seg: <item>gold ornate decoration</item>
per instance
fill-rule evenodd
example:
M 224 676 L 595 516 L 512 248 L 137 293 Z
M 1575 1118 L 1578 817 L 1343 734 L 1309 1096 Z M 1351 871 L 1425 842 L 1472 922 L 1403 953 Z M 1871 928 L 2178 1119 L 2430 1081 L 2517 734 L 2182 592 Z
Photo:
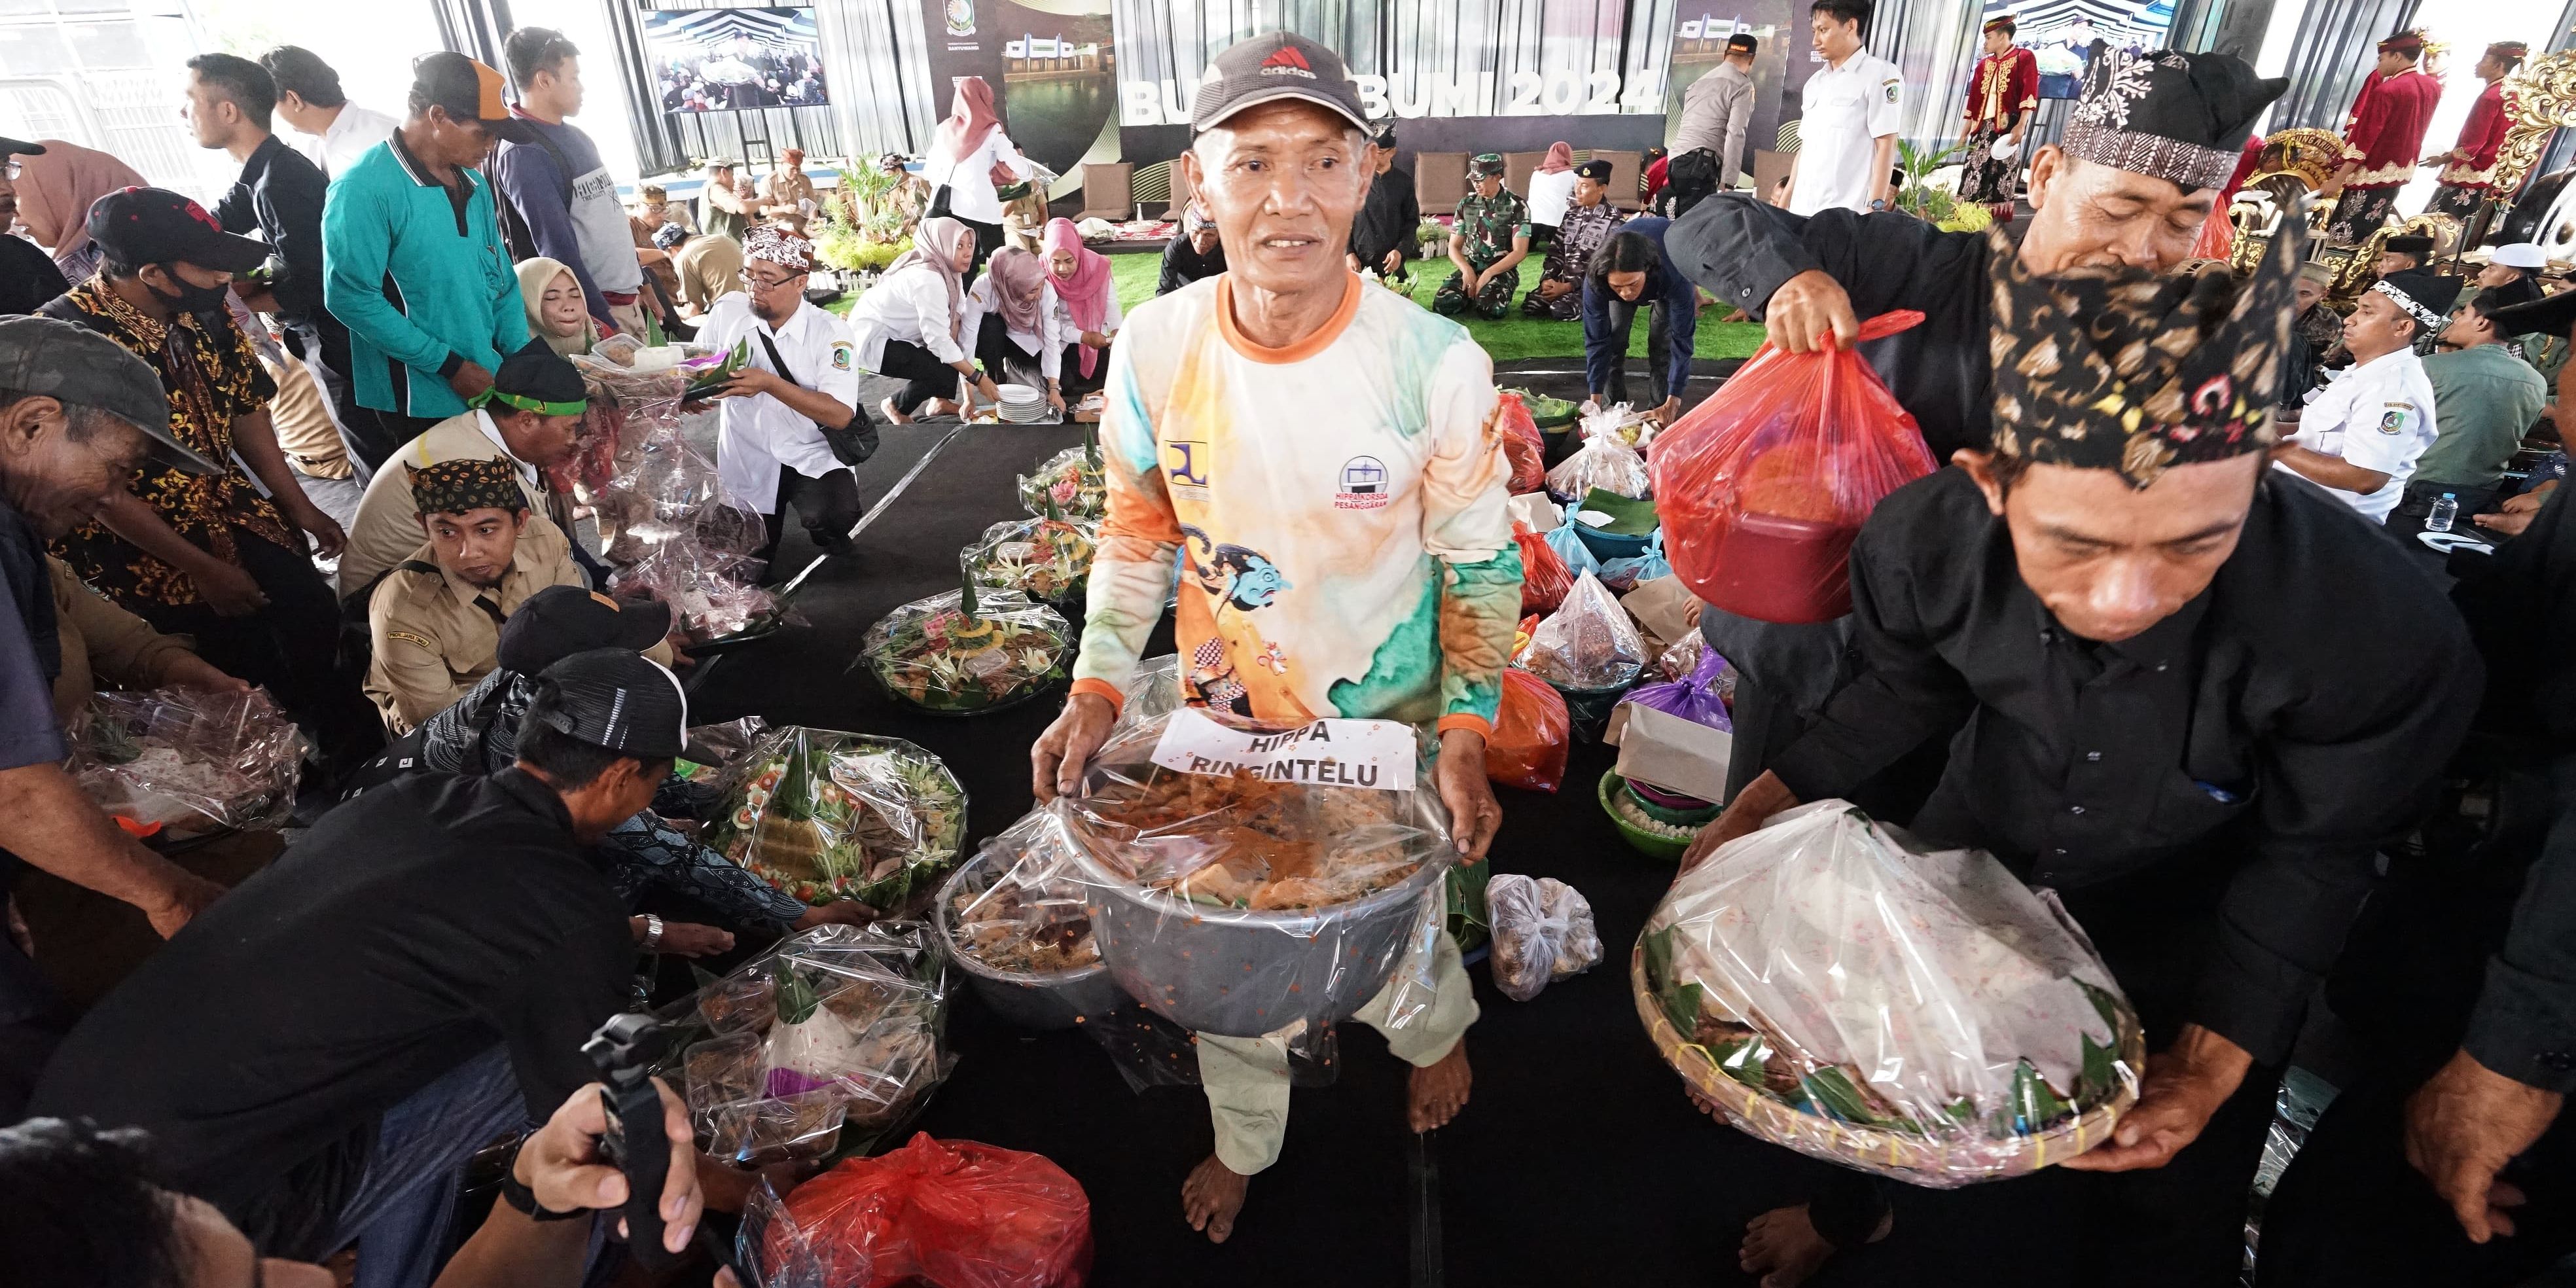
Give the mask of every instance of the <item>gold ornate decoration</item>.
M 2328 298 L 2339 305 L 2351 303 L 2376 280 L 2375 264 L 2387 241 L 2396 236 L 2418 235 L 2431 237 L 2435 245 L 2428 263 L 2447 257 L 2458 243 L 2464 229 L 2459 219 L 2445 214 L 2423 213 L 2382 227 L 2369 235 L 2348 260 L 2340 265 Z
M 2558 51 L 2530 61 L 2502 81 L 2504 111 L 2510 123 L 2493 171 L 2494 193 L 2506 198 L 2517 192 L 2539 158 L 2551 133 L 2561 126 L 2576 126 L 2576 51 Z
M 2267 137 L 2260 153 L 2255 174 L 2249 178 L 2248 184 L 2277 173 L 2291 172 L 2303 179 L 2312 192 L 2323 189 L 2341 164 L 2345 141 L 2334 132 L 2313 128 L 2295 128 L 2279 131 Z

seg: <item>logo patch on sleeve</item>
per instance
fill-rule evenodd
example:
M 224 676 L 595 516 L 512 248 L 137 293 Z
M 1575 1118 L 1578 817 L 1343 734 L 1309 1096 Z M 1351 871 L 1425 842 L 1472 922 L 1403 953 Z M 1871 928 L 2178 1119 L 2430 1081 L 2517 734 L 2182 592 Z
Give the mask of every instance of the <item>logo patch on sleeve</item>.
M 852 370 L 854 347 L 850 341 L 834 341 L 831 346 L 831 364 L 834 370 L 847 371 Z
M 2390 410 L 2384 414 L 2379 427 L 2381 434 L 2396 435 L 2403 429 L 2406 413 L 2401 410 Z

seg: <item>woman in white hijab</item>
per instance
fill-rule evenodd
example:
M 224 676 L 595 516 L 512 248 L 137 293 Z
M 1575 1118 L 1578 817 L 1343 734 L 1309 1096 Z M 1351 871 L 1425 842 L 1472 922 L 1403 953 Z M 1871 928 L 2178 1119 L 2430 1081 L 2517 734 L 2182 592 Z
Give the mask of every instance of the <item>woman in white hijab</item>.
M 993 380 L 979 373 L 970 350 L 962 277 L 974 265 L 977 247 L 975 232 L 956 218 L 936 217 L 924 220 L 916 231 L 914 248 L 897 259 L 861 297 L 849 316 L 862 366 L 872 372 L 909 381 L 902 391 L 881 403 L 881 410 L 894 423 L 910 423 L 917 417 L 947 414 L 964 381 L 987 400 L 999 401 Z M 954 406 L 961 419 L 974 416 L 973 392 Z

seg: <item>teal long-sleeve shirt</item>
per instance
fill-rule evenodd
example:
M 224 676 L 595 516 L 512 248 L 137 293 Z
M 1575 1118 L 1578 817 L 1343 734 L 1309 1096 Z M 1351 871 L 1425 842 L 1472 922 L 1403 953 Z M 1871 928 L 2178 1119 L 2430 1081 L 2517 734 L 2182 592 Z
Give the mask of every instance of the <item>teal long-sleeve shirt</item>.
M 496 371 L 502 357 L 525 345 L 529 337 L 517 279 L 501 243 L 489 183 L 478 169 L 461 170 L 471 189 L 460 203 L 430 167 L 403 147 L 399 131 L 332 180 L 323 217 L 326 308 L 350 330 L 355 400 L 363 407 L 418 417 L 446 418 L 467 410 L 441 373 L 460 360 Z

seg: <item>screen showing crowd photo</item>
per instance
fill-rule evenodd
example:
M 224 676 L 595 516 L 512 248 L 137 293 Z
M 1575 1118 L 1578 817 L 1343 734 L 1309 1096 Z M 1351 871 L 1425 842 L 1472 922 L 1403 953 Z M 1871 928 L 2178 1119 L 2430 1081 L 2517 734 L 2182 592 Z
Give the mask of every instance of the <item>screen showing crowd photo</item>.
M 650 12 L 644 15 L 644 29 L 663 107 L 669 112 L 699 112 L 824 105 L 829 101 L 812 8 L 757 8 Z

